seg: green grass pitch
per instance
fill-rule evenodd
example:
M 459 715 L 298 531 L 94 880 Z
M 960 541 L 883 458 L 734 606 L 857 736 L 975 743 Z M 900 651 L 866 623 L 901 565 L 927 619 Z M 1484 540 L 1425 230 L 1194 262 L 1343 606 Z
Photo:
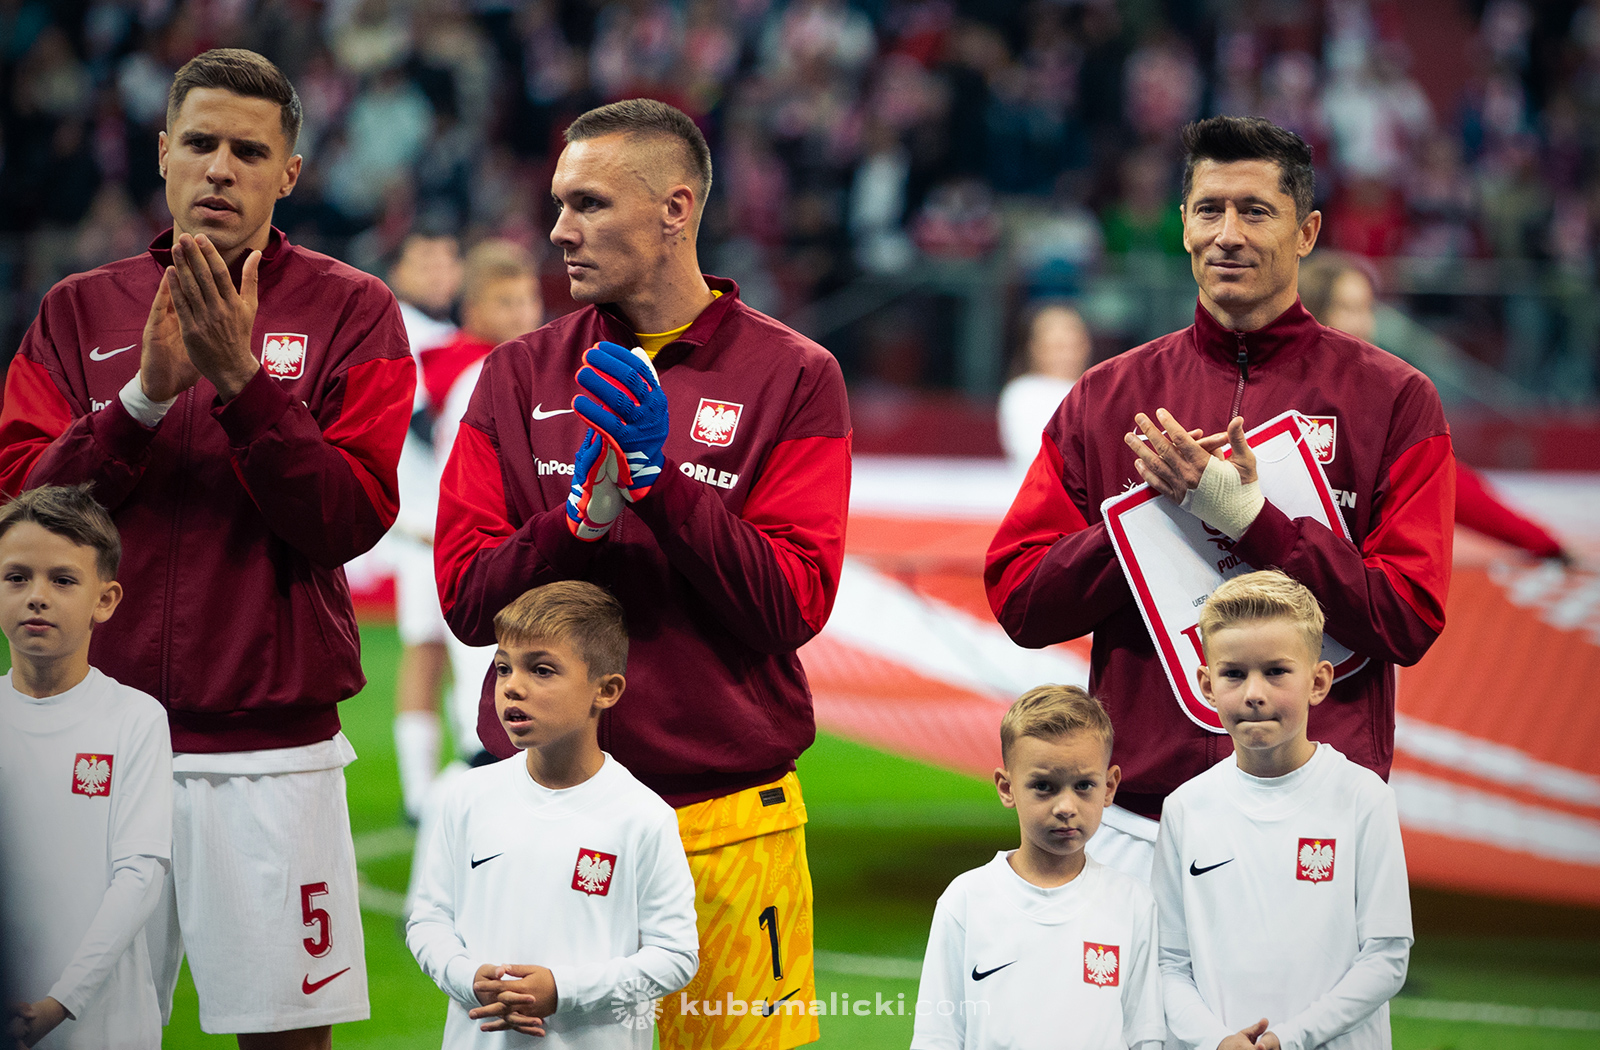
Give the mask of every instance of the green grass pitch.
M 808 851 L 815 887 L 819 995 L 914 1002 L 917 970 L 935 900 L 952 877 L 1017 844 L 1017 825 L 986 783 L 824 735 L 799 763 L 809 811 Z M 1591 912 L 1470 901 L 1417 891 L 1418 934 L 1407 990 L 1393 1003 L 1396 1050 L 1574 1050 L 1600 1047 L 1600 917 Z M 392 626 L 368 624 L 362 634 L 369 686 L 341 708 L 344 728 L 361 758 L 347 770 L 352 826 L 363 851 L 362 878 L 377 909 L 363 914 L 373 1019 L 337 1027 L 335 1045 L 403 1050 L 438 1047 L 445 1007 L 445 997 L 420 973 L 403 942 L 394 906 L 409 871 L 391 732 L 392 695 L 399 642 Z M 912 1019 L 906 1016 L 822 1017 L 822 1048 L 874 1050 L 908 1046 Z M 235 1045 L 233 1038 L 201 1034 L 193 988 L 184 974 L 163 1046 L 217 1050 Z

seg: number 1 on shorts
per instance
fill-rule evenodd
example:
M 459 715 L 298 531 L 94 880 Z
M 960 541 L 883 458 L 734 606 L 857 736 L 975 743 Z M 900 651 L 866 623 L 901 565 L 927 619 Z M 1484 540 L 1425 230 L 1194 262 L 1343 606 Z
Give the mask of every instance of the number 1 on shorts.
M 781 960 L 777 910 L 775 905 L 769 905 L 759 915 L 759 926 L 767 930 L 770 942 L 773 974 L 774 980 L 781 980 L 783 976 Z

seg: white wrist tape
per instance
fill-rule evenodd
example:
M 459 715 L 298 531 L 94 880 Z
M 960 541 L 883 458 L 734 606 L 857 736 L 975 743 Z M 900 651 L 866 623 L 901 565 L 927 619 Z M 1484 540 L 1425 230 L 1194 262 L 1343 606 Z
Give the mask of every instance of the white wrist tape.
M 130 415 L 144 427 L 153 428 L 159 425 L 167 412 L 176 401 L 176 397 L 163 401 L 156 401 L 149 398 L 143 390 L 140 375 L 137 372 L 119 392 L 119 398 Z
M 1234 540 L 1238 540 L 1258 516 L 1265 502 L 1259 482 L 1243 483 L 1236 467 L 1214 456 L 1209 460 L 1197 487 L 1188 491 L 1181 503 L 1181 507 Z

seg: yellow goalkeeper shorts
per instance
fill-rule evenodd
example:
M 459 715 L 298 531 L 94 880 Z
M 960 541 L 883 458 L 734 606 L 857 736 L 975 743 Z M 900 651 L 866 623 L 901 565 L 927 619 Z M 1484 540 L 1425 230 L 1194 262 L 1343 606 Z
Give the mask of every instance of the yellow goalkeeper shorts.
M 815 994 L 812 917 L 813 897 L 804 840 L 805 808 L 796 774 L 792 772 L 776 782 L 677 809 L 679 828 L 695 884 L 700 951 L 699 970 L 690 985 L 662 1001 L 658 1029 L 662 1050 L 783 1050 L 818 1040 L 818 1021 L 809 1009 Z

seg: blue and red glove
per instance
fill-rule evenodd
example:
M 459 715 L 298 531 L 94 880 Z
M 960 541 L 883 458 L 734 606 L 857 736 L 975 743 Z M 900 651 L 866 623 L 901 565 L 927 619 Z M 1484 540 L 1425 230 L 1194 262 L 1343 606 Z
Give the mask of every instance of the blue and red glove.
M 580 394 L 573 399 L 573 407 L 617 453 L 617 484 L 624 498 L 633 503 L 647 495 L 663 467 L 663 445 L 668 434 L 667 400 L 649 356 L 640 348 L 631 352 L 614 343 L 601 342 L 584 353 L 586 365 L 577 372 L 576 381 L 590 396 Z
M 573 535 L 587 542 L 594 542 L 604 538 L 622 509 L 623 499 L 616 482 L 618 472 L 616 455 L 611 446 L 590 427 L 576 457 L 572 482 L 567 503 L 567 524 Z

